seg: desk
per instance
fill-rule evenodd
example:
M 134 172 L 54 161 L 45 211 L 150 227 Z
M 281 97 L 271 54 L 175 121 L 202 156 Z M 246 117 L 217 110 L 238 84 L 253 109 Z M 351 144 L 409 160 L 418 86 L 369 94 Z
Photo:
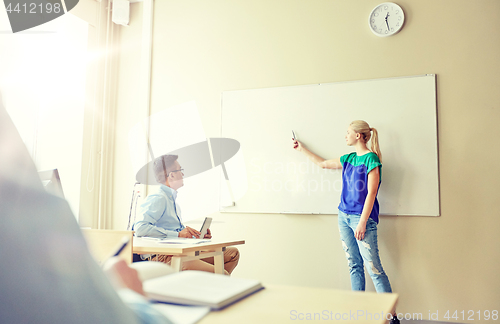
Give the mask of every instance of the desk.
M 224 264 L 223 253 L 226 249 L 227 246 L 231 246 L 244 244 L 245 240 L 222 241 L 212 240 L 206 243 L 192 244 L 171 244 L 161 243 L 157 240 L 134 237 L 133 244 L 133 253 L 140 254 L 159 254 L 172 255 L 171 266 L 175 271 L 181 271 L 183 262 L 211 257 L 214 257 L 214 263 L 215 273 L 222 274 L 224 273 Z
M 389 323 L 385 315 L 394 311 L 398 298 L 397 294 L 366 292 L 358 292 L 320 288 L 271 285 L 264 285 L 266 288 L 220 311 L 212 311 L 197 324 L 244 323 L 273 323 L 318 322 L 329 322 L 375 324 Z

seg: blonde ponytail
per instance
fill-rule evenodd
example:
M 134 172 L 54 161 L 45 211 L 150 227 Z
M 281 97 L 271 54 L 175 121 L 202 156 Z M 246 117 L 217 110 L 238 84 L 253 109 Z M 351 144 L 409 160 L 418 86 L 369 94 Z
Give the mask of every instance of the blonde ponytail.
M 382 163 L 382 156 L 379 144 L 379 139 L 378 132 L 375 128 L 371 128 L 371 130 L 373 133 L 373 135 L 371 141 L 371 149 L 378 157 L 381 163 Z
M 354 131 L 354 132 L 358 133 L 362 135 L 366 144 L 371 138 L 371 148 L 372 152 L 376 154 L 382 163 L 382 156 L 379 144 L 379 139 L 378 132 L 375 128 L 371 128 L 365 121 L 361 120 L 354 120 L 350 125 Z M 371 136 L 373 131 L 373 137 Z

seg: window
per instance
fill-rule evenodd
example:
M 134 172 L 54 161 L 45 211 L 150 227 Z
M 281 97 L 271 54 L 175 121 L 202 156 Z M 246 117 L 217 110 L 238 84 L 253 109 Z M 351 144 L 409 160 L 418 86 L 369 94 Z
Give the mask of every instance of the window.
M 82 159 L 83 119 L 85 100 L 85 80 L 87 61 L 88 24 L 72 14 L 66 14 L 46 24 L 12 35 L 6 12 L 0 10 L 0 86 L 5 106 L 29 151 L 38 170 L 58 169 L 60 175 L 64 193 L 76 217 L 78 217 L 81 177 Z

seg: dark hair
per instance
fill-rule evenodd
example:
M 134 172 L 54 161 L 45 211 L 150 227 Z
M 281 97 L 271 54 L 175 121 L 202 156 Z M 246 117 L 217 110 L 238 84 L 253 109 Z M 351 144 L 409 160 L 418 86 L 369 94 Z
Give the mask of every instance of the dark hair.
M 171 168 L 174 164 L 174 162 L 178 159 L 178 155 L 162 155 L 154 160 L 154 169 L 156 181 L 163 184 L 165 183 Z

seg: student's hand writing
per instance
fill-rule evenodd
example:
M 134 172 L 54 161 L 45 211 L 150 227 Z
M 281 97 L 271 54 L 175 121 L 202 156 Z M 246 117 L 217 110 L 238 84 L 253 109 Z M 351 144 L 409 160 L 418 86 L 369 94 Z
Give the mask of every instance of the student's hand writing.
M 356 228 L 354 235 L 357 240 L 363 240 L 366 232 L 366 223 L 360 222 Z
M 122 287 L 128 288 L 144 296 L 143 286 L 138 276 L 137 270 L 130 268 L 124 260 L 118 257 L 113 257 L 106 261 L 103 266 L 103 270 L 109 278 L 112 283 L 119 288 Z
M 192 228 L 187 226 L 186 228 L 179 232 L 179 237 L 190 238 L 194 237 L 199 238 L 201 233 L 198 231 Z
M 210 229 L 207 229 L 207 234 L 205 234 L 204 238 L 207 239 L 211 239 L 212 237 Z

